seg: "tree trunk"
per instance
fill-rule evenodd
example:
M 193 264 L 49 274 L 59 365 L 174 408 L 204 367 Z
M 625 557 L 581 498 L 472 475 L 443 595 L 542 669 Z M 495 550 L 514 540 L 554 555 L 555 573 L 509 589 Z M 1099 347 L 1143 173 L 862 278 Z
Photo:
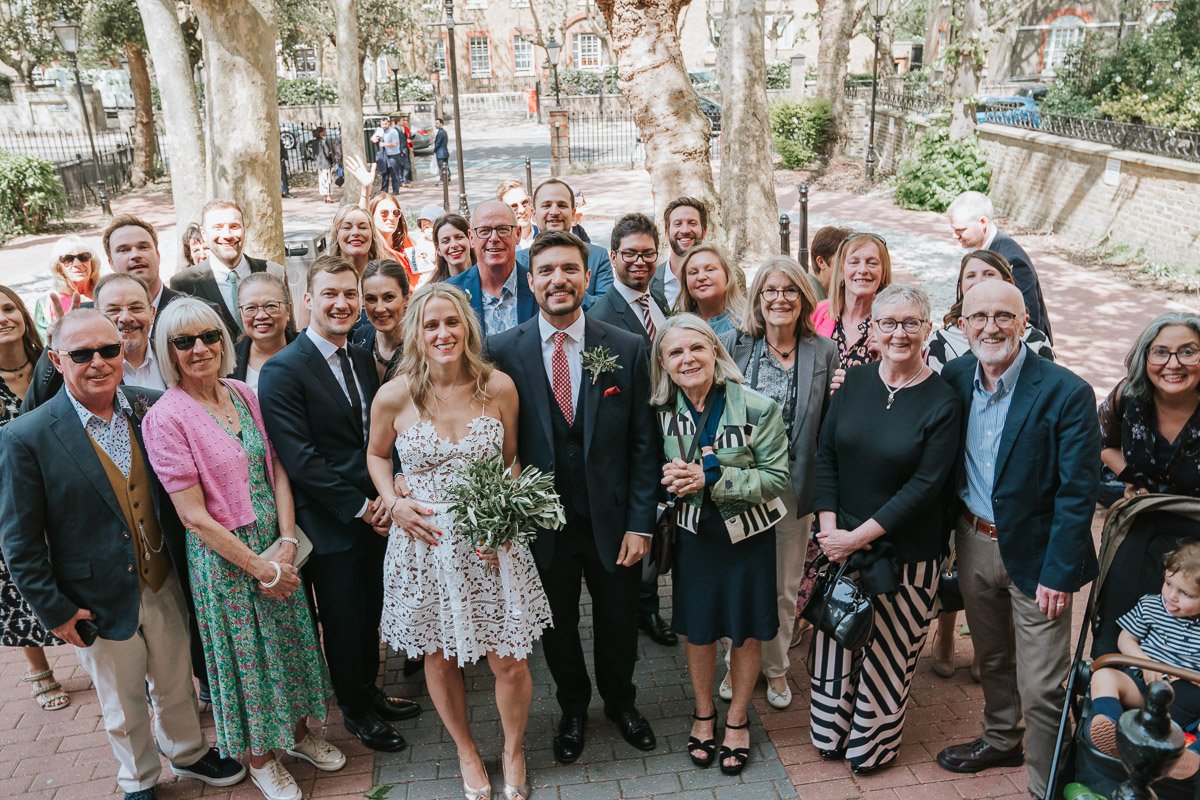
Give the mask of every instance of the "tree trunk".
M 193 0 L 192 5 L 198 19 L 204 44 L 207 114 L 213 133 L 209 163 L 213 197 L 232 199 L 242 207 L 246 232 L 246 251 L 252 255 L 283 261 L 282 234 L 280 139 L 275 57 L 276 28 L 272 0 Z
M 171 177 L 172 194 L 177 225 L 181 228 L 194 221 L 199 221 L 199 213 L 208 196 L 207 172 L 201 122 L 191 64 L 174 0 L 137 0 L 159 91 L 165 130 L 164 153 Z
M 819 47 L 817 61 L 817 96 L 828 99 L 832 105 L 835 135 L 839 140 L 846 137 L 846 121 L 845 82 L 848 68 L 849 50 L 856 14 L 856 0 L 818 0 L 819 16 Z
M 684 65 L 677 30 L 678 16 L 691 0 L 596 0 L 608 24 L 613 52 L 618 66 L 619 84 L 629 103 L 645 147 L 647 169 L 650 174 L 656 219 L 669 201 L 684 194 L 704 200 L 714 212 L 710 217 L 710 230 L 720 230 L 712 170 L 709 154 L 710 124 L 703 114 Z
M 140 187 L 153 180 L 155 159 L 155 134 L 149 73 L 145 51 L 137 43 L 125 43 L 125 52 L 129 70 L 131 90 L 134 102 L 133 155 L 131 170 L 131 184 L 135 187 Z
M 721 224 L 724 231 L 724 240 L 734 259 L 744 266 L 757 265 L 768 256 L 777 252 L 778 211 L 772 165 L 769 113 L 766 92 L 766 64 L 764 48 L 764 0 L 726 0 L 717 69 L 723 99 L 721 145 L 720 196 L 722 204 Z
M 338 110 L 343 158 L 348 159 L 352 156 L 364 161 L 366 153 L 363 134 L 362 74 L 363 61 L 359 54 L 358 27 L 355 0 L 331 0 L 335 21 L 335 32 L 337 59 Z M 347 169 L 345 175 L 345 196 L 352 199 L 358 196 L 360 189 L 358 182 Z
M 981 0 L 965 0 L 962 9 L 962 23 L 958 37 L 948 48 L 954 63 L 950 92 L 952 100 L 949 134 L 950 140 L 958 140 L 971 136 L 976 128 L 974 108 L 983 61 L 982 34 L 986 20 L 986 14 Z

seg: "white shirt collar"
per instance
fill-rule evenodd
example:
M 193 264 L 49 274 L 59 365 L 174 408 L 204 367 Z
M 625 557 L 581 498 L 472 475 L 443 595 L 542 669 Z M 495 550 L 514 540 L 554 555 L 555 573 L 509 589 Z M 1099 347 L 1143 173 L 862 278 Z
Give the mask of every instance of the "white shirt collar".
M 618 280 L 614 280 L 613 285 L 619 293 L 631 306 L 636 303 L 641 296 L 649 294 L 648 290 L 645 292 L 640 292 L 627 286 Z M 654 302 L 651 296 L 650 301 L 653 306 Z
M 334 358 L 340 346 L 326 339 L 319 334 L 311 324 L 305 329 L 305 333 L 318 349 L 324 359 L 329 361 Z M 349 341 L 346 345 L 340 347 L 348 347 Z
M 152 300 L 151 304 L 157 313 L 160 309 L 160 305 L 165 285 L 160 282 L 160 287 L 158 292 Z
M 210 269 L 212 270 L 214 278 L 219 285 L 227 280 L 228 273 L 232 270 L 219 263 L 214 259 L 210 258 L 208 261 Z M 238 274 L 240 279 L 246 277 L 251 273 L 248 262 L 243 252 L 241 259 L 234 269 Z
M 572 342 L 582 344 L 586 325 L 586 319 L 584 314 L 580 313 L 576 321 L 566 328 L 562 330 Z M 538 319 L 540 336 L 543 342 L 549 342 L 553 334 L 559 332 L 559 329 L 550 324 L 543 314 L 539 314 Z

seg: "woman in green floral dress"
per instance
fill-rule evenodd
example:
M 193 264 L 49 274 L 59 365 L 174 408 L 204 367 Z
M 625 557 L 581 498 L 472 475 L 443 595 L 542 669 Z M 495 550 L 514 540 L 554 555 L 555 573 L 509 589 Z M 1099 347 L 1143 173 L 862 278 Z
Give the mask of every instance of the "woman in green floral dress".
M 294 513 L 290 484 L 271 447 L 255 396 L 245 383 L 219 378 L 232 367 L 232 345 L 214 310 L 190 298 L 167 306 L 157 324 L 156 347 L 169 389 L 148 412 L 142 424 L 147 454 L 187 529 L 187 562 L 210 682 L 218 747 L 224 756 L 249 752 L 251 778 L 268 800 L 301 800 L 300 788 L 273 753 L 281 749 L 328 772 L 343 767 L 345 755 L 307 728 L 306 717 L 323 718 L 331 690 L 310 611 L 297 573 Z M 281 539 L 274 561 L 258 555 Z

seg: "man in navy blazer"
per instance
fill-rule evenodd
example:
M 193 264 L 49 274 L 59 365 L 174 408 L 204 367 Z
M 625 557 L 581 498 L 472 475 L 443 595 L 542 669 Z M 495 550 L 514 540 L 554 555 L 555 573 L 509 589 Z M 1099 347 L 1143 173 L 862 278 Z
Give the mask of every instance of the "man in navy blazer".
M 535 238 L 543 232 L 554 230 L 570 232 L 575 224 L 575 195 L 568 183 L 556 178 L 550 178 L 535 187 L 533 198 Z M 587 266 L 590 276 L 582 308 L 587 310 L 595 301 L 604 296 L 613 283 L 612 265 L 607 250 L 600 245 L 585 243 L 588 250 Z M 517 253 L 517 264 L 528 268 L 530 261 L 530 249 L 524 249 Z
M 518 268 L 515 257 L 518 238 L 517 221 L 510 207 L 500 201 L 492 200 L 480 204 L 473 212 L 469 237 L 478 262 L 465 271 L 450 278 L 447 282 L 466 292 L 471 306 L 480 322 L 482 332 L 485 337 L 503 332 L 537 315 L 537 305 L 528 281 L 528 268 Z
M 956 525 L 956 549 L 960 583 L 984 692 L 985 709 L 982 736 L 973 742 L 946 747 L 938 756 L 940 766 L 953 772 L 976 772 L 990 767 L 1028 764 L 1030 792 L 1041 798 L 1052 778 L 1050 771 L 1069 662 L 1072 595 L 1097 576 L 1097 569 L 1091 527 L 1098 491 L 1100 438 L 1093 388 L 1064 367 L 1037 356 L 1021 343 L 1027 319 L 1021 290 L 1010 284 L 994 279 L 977 285 L 964 297 L 962 324 L 972 352 L 948 363 L 941 375 L 958 391 L 968 412 L 962 460 L 958 466 L 959 513 Z
M 514 380 L 520 397 L 518 452 L 521 462 L 555 474 L 555 487 L 566 510 L 567 523 L 562 531 L 540 531 L 530 546 L 553 614 L 553 628 L 543 633 L 543 646 L 563 714 L 552 746 L 557 759 L 567 764 L 578 759 L 584 747 L 585 723 L 592 692 L 579 634 L 581 580 L 586 580 L 593 601 L 595 678 L 606 712 L 627 742 L 644 751 L 656 748 L 652 727 L 636 709 L 633 674 L 637 653 L 636 612 L 641 572 L 640 566 L 655 521 L 660 445 L 649 400 L 648 349 L 640 337 L 587 318 L 580 308 L 587 283 L 586 244 L 568 232 L 550 231 L 536 239 L 531 248 L 533 267 L 529 280 L 541 309 L 541 315 L 487 341 L 489 356 Z M 602 348 L 617 360 L 615 368 L 594 374 L 587 371 L 584 353 Z
M 448 138 L 448 134 L 444 128 L 444 120 L 440 117 L 435 120 L 436 131 L 434 141 L 434 154 L 439 167 L 439 176 L 441 170 L 447 167 L 449 161 Z
M 244 778 L 245 767 L 209 748 L 202 734 L 189 660 L 188 617 L 181 586 L 183 529 L 146 456 L 140 428 L 141 418 L 160 393 L 119 385 L 122 377 L 121 341 L 116 326 L 95 309 L 78 309 L 56 324 L 51 360 L 65 378 L 65 388 L 40 407 L 13 420 L 0 430 L 0 542 L 15 585 L 48 630 L 76 648 L 76 656 L 95 684 L 108 737 L 119 766 L 117 781 L 127 800 L 153 800 L 161 766 L 159 750 L 168 758 L 176 775 L 196 778 L 217 786 L 229 786 Z M 81 638 L 77 624 L 93 624 L 99 635 L 90 645 Z M 147 685 L 157 713 L 157 737 L 147 701 Z

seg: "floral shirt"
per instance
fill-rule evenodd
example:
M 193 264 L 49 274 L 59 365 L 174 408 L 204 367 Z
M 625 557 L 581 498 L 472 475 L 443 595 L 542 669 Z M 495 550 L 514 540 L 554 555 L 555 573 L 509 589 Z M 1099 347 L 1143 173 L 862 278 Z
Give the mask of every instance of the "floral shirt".
M 19 415 L 22 401 L 7 385 L 1 378 L 0 381 L 0 426 L 13 419 Z
M 869 316 L 856 326 L 861 336 L 853 346 L 847 346 L 847 340 L 841 317 L 837 319 L 832 337 L 837 345 L 842 369 L 881 360 L 878 352 L 872 351 L 869 345 L 871 320 Z
M 1153 402 L 1145 403 L 1124 393 L 1126 383 L 1121 381 L 1099 407 L 1102 448 L 1121 448 L 1127 467 L 1118 477 L 1121 481 L 1156 492 L 1200 497 L 1200 406 L 1184 426 L 1175 442 L 1170 442 L 1159 432 Z

